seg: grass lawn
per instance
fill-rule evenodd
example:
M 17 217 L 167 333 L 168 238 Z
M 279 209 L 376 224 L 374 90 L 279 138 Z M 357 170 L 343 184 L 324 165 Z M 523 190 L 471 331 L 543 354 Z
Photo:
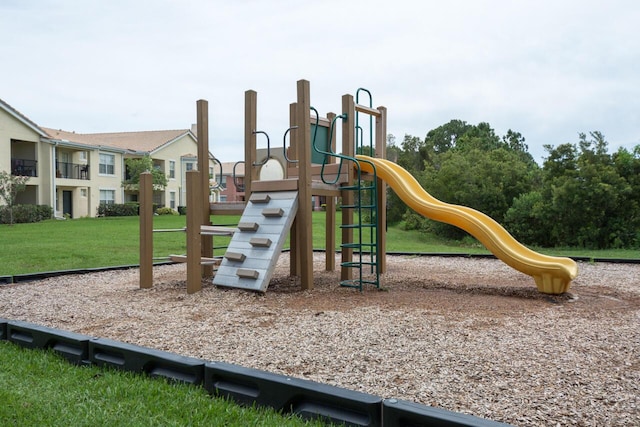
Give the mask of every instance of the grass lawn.
M 25 349 L 5 341 L 0 341 L 0 416 L 3 425 L 26 426 L 245 426 L 282 426 L 325 425 L 318 422 L 305 422 L 300 418 L 281 415 L 270 409 L 246 408 L 220 398 L 213 398 L 201 387 L 172 383 L 127 372 L 94 367 L 77 367 L 51 352 Z
M 107 267 L 139 264 L 139 217 L 110 217 L 106 218 L 89 218 L 63 221 L 51 220 L 32 224 L 0 225 L 0 245 L 2 256 L 0 276 L 85 268 Z M 449 253 L 489 253 L 481 244 L 469 238 L 464 243 L 449 241 L 424 233 L 404 230 L 400 225 L 389 226 L 387 233 L 387 252 Z M 165 257 L 171 254 L 186 254 L 186 238 L 184 233 L 174 233 L 154 233 L 154 257 Z M 547 249 L 532 248 L 544 253 L 556 255 L 607 258 L 621 258 L 638 259 L 638 251 L 628 250 L 588 251 L 573 248 Z M 314 249 L 325 249 L 325 212 L 313 212 L 313 231 Z M 177 229 L 185 226 L 186 216 L 155 216 L 154 229 Z M 212 219 L 215 224 L 232 225 L 238 222 L 239 216 L 217 216 Z M 340 212 L 337 213 L 336 240 L 338 247 L 341 240 L 340 223 Z M 214 239 L 214 246 L 226 246 L 230 238 L 218 237 Z M 221 255 L 225 250 L 219 249 L 216 254 Z

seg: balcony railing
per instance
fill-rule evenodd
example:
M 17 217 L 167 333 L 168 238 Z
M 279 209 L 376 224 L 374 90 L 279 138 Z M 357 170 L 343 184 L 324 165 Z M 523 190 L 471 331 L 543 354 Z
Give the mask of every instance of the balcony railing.
M 15 176 L 22 176 L 37 177 L 37 161 L 28 159 L 16 159 L 11 159 L 11 174 Z
M 79 164 L 64 162 L 56 162 L 56 177 L 59 178 L 72 179 L 89 180 L 89 165 L 85 164 Z

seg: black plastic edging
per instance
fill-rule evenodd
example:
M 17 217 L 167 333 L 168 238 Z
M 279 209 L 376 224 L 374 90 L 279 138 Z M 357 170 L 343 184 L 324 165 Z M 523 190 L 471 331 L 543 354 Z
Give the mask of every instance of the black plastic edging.
M 94 339 L 89 342 L 89 361 L 98 366 L 107 366 L 137 373 L 143 373 L 153 377 L 161 377 L 171 381 L 181 382 L 196 385 L 203 385 L 205 361 L 199 359 L 178 355 L 171 353 L 107 339 Z
M 443 427 L 508 427 L 510 425 L 466 414 L 458 413 L 439 408 L 430 407 L 412 402 L 396 399 L 386 399 L 383 403 L 383 415 L 382 424 L 386 427 L 390 426 L 395 427 L 416 427 L 420 426 Z
M 53 277 L 57 277 L 67 275 L 75 275 L 111 271 L 134 269 L 140 268 L 138 264 L 134 264 L 132 265 L 128 265 L 104 267 L 90 268 L 66 270 L 43 272 L 34 273 L 9 276 L 0 276 L 0 284 L 3 277 L 11 279 L 11 281 L 7 283 L 15 283 L 35 281 Z M 168 261 L 166 262 L 154 263 L 154 266 L 175 264 L 175 262 Z
M 91 337 L 71 332 L 63 331 L 33 324 L 28 322 L 18 321 L 9 321 L 6 325 L 6 338 L 7 340 L 23 347 L 33 349 L 51 349 L 63 357 L 68 361 L 75 364 L 88 364 L 87 358 L 88 354 L 88 343 Z
M 306 380 L 293 378 L 220 362 L 206 363 L 202 360 L 106 339 L 98 339 L 20 321 L 13 321 L 0 318 L 0 337 L 27 348 L 53 349 L 73 363 L 81 362 L 136 372 L 170 380 L 202 385 L 204 375 L 204 388 L 212 394 L 219 394 L 233 398 L 236 402 L 250 406 L 256 405 L 269 406 L 279 411 L 293 413 L 304 418 L 313 418 L 350 426 L 387 426 L 410 427 L 426 426 L 447 427 L 503 427 L 509 425 L 472 416 L 396 399 L 383 400 L 376 396 Z M 76 350 L 84 344 L 88 344 L 88 360 Z
M 7 338 L 7 324 L 9 320 L 8 319 L 0 318 L 0 340 L 6 340 Z
M 295 414 L 305 419 L 319 419 L 340 425 L 381 427 L 381 409 L 382 399 L 376 396 L 307 380 L 294 378 L 222 362 L 212 362 L 205 365 L 205 388 L 210 394 L 228 397 L 241 404 L 271 407 L 280 412 Z

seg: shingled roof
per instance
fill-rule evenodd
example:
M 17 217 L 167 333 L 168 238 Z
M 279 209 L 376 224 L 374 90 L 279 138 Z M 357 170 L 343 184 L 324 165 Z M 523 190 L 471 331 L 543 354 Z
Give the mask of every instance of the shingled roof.
M 130 150 L 140 152 L 152 152 L 160 148 L 185 135 L 190 133 L 189 129 L 129 132 L 101 133 L 84 134 L 46 128 L 41 128 L 46 132 L 51 139 L 60 140 L 98 147 L 103 146 L 125 150 Z

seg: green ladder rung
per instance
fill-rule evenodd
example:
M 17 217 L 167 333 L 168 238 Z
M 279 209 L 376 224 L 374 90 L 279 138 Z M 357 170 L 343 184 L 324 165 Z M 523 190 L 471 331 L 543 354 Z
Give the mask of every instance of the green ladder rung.
M 345 244 L 341 244 L 341 248 L 345 248 L 347 249 L 352 248 L 350 249 L 359 248 L 361 245 L 358 243 L 343 243 Z
M 351 279 L 349 280 L 345 280 L 340 282 L 340 286 L 347 287 L 357 288 L 362 289 L 362 284 L 365 284 L 374 285 L 379 288 L 379 284 L 375 281 L 367 280 Z
M 340 286 L 346 287 L 357 288 L 361 290 L 362 290 L 362 284 L 357 280 L 345 280 L 347 281 L 342 281 L 340 282 Z
M 367 228 L 374 228 L 378 225 L 374 223 L 365 223 L 361 224 L 352 224 L 340 225 L 340 228 L 344 229 L 348 229 Z
M 350 262 L 345 262 L 341 263 L 341 267 L 352 268 L 360 268 L 361 266 L 360 262 L 352 261 Z

